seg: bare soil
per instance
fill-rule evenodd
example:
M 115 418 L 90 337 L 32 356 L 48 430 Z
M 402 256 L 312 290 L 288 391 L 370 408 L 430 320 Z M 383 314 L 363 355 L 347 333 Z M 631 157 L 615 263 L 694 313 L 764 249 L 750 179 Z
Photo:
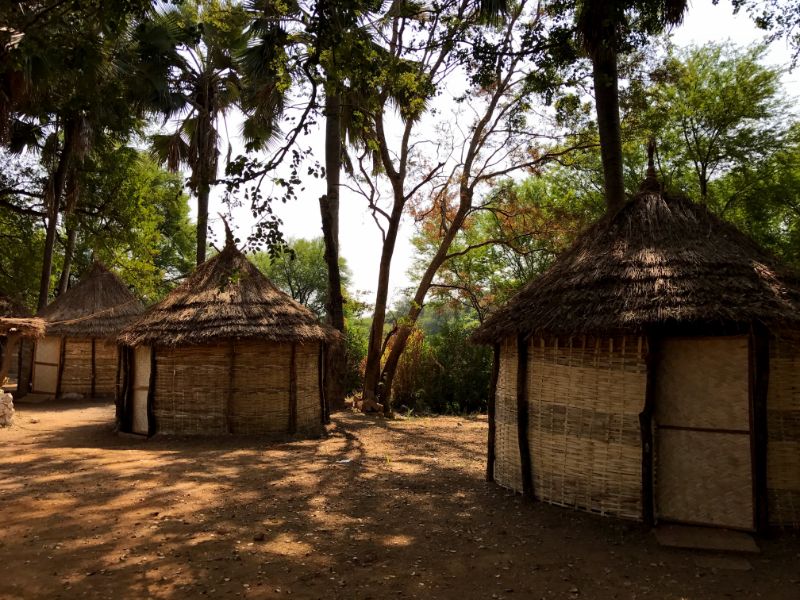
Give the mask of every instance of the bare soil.
M 148 441 L 117 436 L 113 431 L 113 406 L 86 402 L 18 405 L 16 425 L 0 434 L 0 598 L 199 598 L 203 597 L 364 599 L 373 598 L 575 598 L 610 599 L 800 598 L 800 539 L 790 532 L 760 543 L 763 553 L 747 558 L 753 570 L 727 570 L 729 561 L 662 547 L 641 526 L 527 501 L 484 480 L 486 418 L 440 417 L 390 421 L 351 413 L 335 414 L 328 436 L 322 440 L 272 441 L 256 437 L 195 438 L 157 437 Z

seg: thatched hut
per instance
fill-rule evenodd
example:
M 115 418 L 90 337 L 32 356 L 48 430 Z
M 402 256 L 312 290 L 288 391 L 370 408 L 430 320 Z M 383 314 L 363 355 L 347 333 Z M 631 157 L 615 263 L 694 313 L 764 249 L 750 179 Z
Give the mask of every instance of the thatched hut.
M 652 168 L 639 193 L 615 215 L 606 217 L 587 230 L 548 270 L 487 319 L 475 334 L 476 341 L 495 345 L 495 366 L 491 401 L 487 478 L 545 502 L 602 514 L 652 522 L 676 522 L 760 531 L 771 525 L 800 527 L 800 278 L 738 230 L 688 199 L 662 192 Z
M 319 323 L 313 313 L 274 286 L 235 246 L 231 236 L 221 252 L 198 267 L 184 282 L 122 333 L 119 339 L 125 346 L 122 365 L 124 380 L 117 406 L 120 431 L 151 435 L 157 432 L 180 434 L 295 434 L 316 435 L 321 433 L 326 415 L 323 379 L 323 354 L 325 343 L 340 335 L 335 330 Z
M 119 278 L 96 261 L 79 283 L 57 298 L 38 314 L 46 321 L 46 336 L 36 342 L 34 353 L 31 392 L 56 397 L 71 394 L 98 398 L 115 397 L 118 377 L 118 351 L 116 339 L 121 329 L 132 322 L 143 310 L 142 304 Z
M 4 294 L 0 293 L 0 384 L 4 384 L 14 366 L 14 361 L 18 362 L 21 358 L 20 349 L 20 343 L 24 340 L 32 341 L 44 335 L 44 321 L 38 318 L 32 318 L 27 310 L 21 305 Z

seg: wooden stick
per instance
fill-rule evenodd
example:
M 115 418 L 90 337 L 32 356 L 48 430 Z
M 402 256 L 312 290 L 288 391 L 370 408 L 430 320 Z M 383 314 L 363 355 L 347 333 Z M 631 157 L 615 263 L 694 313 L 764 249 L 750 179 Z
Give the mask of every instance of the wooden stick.
M 231 409 L 233 401 L 233 397 L 235 384 L 235 342 L 231 338 L 229 348 L 229 361 L 228 365 L 229 371 L 228 386 L 226 398 L 225 421 L 225 428 L 228 433 L 232 433 L 231 426 Z
M 91 338 L 91 380 L 90 395 L 93 399 L 95 397 L 96 389 L 96 362 L 95 364 L 96 356 L 96 338 Z
M 326 424 L 330 423 L 329 408 L 328 406 L 324 388 L 325 383 L 324 364 L 325 358 L 324 353 L 325 345 L 322 341 L 319 345 L 318 360 L 318 381 L 321 416 L 322 423 Z
M 493 348 L 493 361 L 488 402 L 488 429 L 487 452 L 486 480 L 490 482 L 494 482 L 494 472 L 496 436 L 496 395 L 500 364 L 501 353 L 499 344 L 495 344 Z
M 642 519 L 645 526 L 649 528 L 655 525 L 654 478 L 654 451 L 653 418 L 655 407 L 656 381 L 658 366 L 660 357 L 659 340 L 655 335 L 648 335 L 648 349 L 646 357 L 647 373 L 644 407 L 639 416 L 642 453 L 642 462 L 641 466 L 642 476 Z
M 751 439 L 753 478 L 754 524 L 756 532 L 760 534 L 765 533 L 769 526 L 768 487 L 767 474 L 768 441 L 767 404 L 770 362 L 769 333 L 764 326 L 756 324 L 753 329 L 750 340 L 751 356 Z
M 147 396 L 147 406 L 146 408 L 148 420 L 148 436 L 151 436 L 155 434 L 157 430 L 157 425 L 154 413 L 154 397 L 156 390 L 156 373 L 157 369 L 156 352 L 156 347 L 152 346 L 150 350 L 151 354 L 151 364 L 149 384 Z
M 529 423 L 527 390 L 528 346 L 527 341 L 521 333 L 517 337 L 517 352 L 518 356 L 517 379 L 517 413 L 518 445 L 519 445 L 522 481 L 522 490 L 523 496 L 533 499 L 534 493 L 529 442 L 528 437 Z
M 296 343 L 291 343 L 291 350 L 289 392 L 289 421 L 288 430 L 289 434 L 294 434 L 297 430 L 297 384 L 296 361 Z
M 57 379 L 55 397 L 59 398 L 61 394 L 62 380 L 65 359 L 66 337 L 62 336 L 61 338 L 60 347 L 59 362 L 57 374 Z

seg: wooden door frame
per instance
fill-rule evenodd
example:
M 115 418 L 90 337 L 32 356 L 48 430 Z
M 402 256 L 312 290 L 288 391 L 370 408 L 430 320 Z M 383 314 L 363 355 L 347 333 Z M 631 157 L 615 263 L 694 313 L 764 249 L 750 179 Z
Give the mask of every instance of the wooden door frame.
M 642 448 L 642 518 L 646 527 L 654 527 L 659 521 L 674 522 L 668 519 L 659 519 L 656 501 L 655 462 L 655 447 L 657 440 L 655 423 L 657 374 L 662 356 L 662 339 L 693 340 L 746 337 L 748 342 L 748 402 L 751 469 L 753 523 L 752 531 L 762 535 L 768 526 L 767 485 L 766 469 L 767 457 L 767 441 L 766 404 L 769 369 L 769 334 L 764 326 L 755 325 L 747 332 L 688 335 L 684 333 L 677 335 L 665 335 L 660 332 L 648 332 L 647 379 L 644 407 L 640 415 Z M 692 523 L 680 521 L 684 524 L 733 529 L 737 529 L 704 523 Z

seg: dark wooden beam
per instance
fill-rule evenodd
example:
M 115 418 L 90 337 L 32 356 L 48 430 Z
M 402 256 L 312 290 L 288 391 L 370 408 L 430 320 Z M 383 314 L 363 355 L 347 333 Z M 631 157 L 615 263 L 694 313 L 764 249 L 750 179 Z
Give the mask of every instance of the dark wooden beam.
M 318 361 L 318 379 L 319 395 L 322 423 L 326 424 L 330 423 L 330 417 L 329 408 L 325 392 L 325 345 L 322 341 L 319 346 Z
M 96 356 L 96 339 L 91 337 L 91 373 L 90 394 L 93 399 L 96 393 L 96 362 L 95 364 Z
M 753 471 L 754 526 L 757 533 L 765 534 L 769 526 L 767 467 L 768 436 L 767 415 L 767 402 L 770 362 L 770 335 L 768 330 L 760 325 L 755 325 L 752 331 L 751 340 L 751 440 Z
M 493 360 L 488 401 L 488 429 L 487 452 L 486 480 L 490 482 L 494 481 L 495 446 L 496 436 L 496 395 L 500 364 L 501 353 L 499 344 L 495 344 L 493 348 Z
M 59 363 L 57 373 L 57 377 L 55 397 L 58 398 L 61 396 L 62 379 L 65 359 L 66 337 L 62 336 L 61 338 L 59 356 Z
M 157 431 L 157 425 L 154 413 L 154 397 L 156 392 L 157 372 L 157 351 L 155 346 L 151 346 L 151 365 L 149 383 L 147 395 L 147 404 L 146 409 L 148 421 L 148 436 L 154 435 Z
M 521 333 L 517 338 L 517 355 L 518 355 L 516 396 L 517 404 L 517 427 L 520 456 L 523 496 L 533 499 L 535 492 L 533 482 L 530 450 L 528 437 L 529 425 L 529 407 L 527 390 L 528 370 L 528 342 Z
M 297 430 L 297 383 L 296 360 L 296 343 L 291 343 L 291 351 L 289 375 L 289 417 L 288 430 L 289 434 L 294 434 Z
M 646 357 L 647 373 L 644 406 L 639 416 L 642 453 L 641 471 L 642 475 L 642 490 L 641 494 L 642 510 L 642 519 L 645 526 L 649 528 L 655 525 L 654 454 L 653 418 L 655 407 L 655 398 L 658 366 L 660 358 L 659 338 L 654 335 L 647 335 L 648 351 Z

